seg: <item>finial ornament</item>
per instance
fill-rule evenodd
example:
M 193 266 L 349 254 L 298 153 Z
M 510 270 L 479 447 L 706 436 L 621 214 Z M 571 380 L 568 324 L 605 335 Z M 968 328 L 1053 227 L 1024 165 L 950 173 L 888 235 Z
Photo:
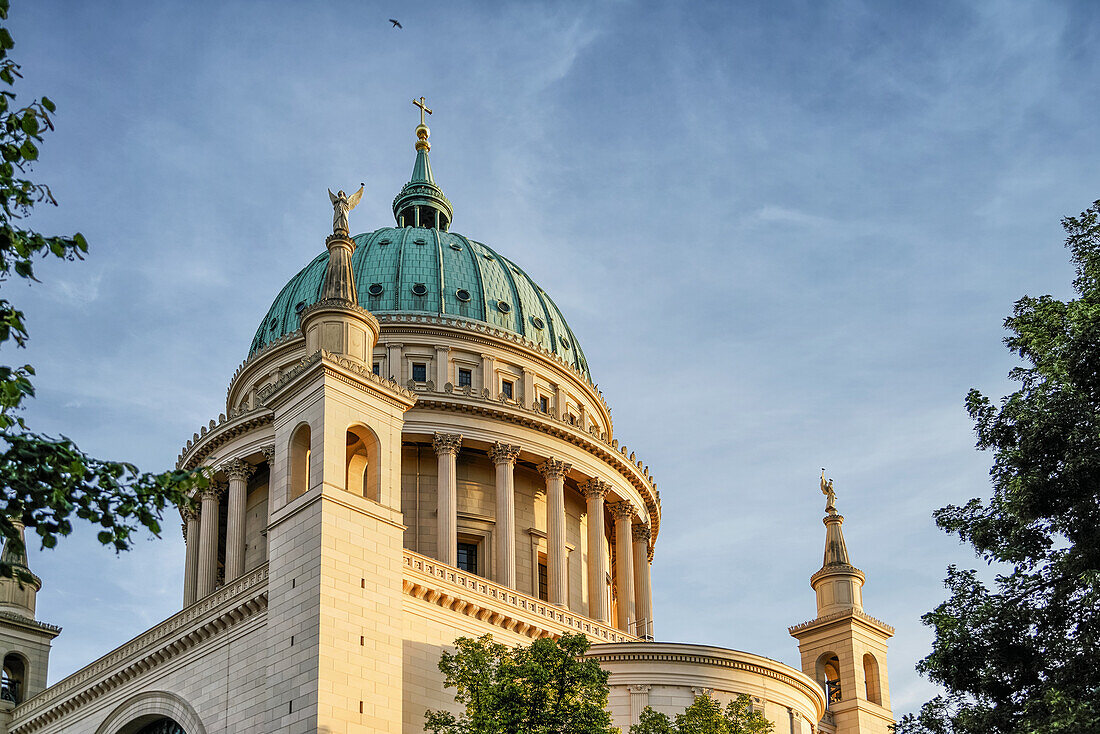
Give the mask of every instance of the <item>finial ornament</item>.
M 833 479 L 826 480 L 825 475 L 825 469 L 822 467 L 821 484 L 821 492 L 827 497 L 826 508 L 826 512 L 832 515 L 838 514 L 835 505 L 836 495 L 833 486 Z
M 420 108 L 420 123 L 416 129 L 416 134 L 418 139 L 414 146 L 415 150 L 430 151 L 430 144 L 428 140 L 430 131 L 425 122 L 425 113 L 431 116 L 432 110 L 426 106 L 425 99 L 422 95 L 419 100 L 413 100 L 413 104 Z
M 365 185 L 361 183 L 360 189 L 349 197 L 341 189 L 336 195 L 328 191 L 334 209 L 333 224 L 333 234 L 347 236 L 349 232 L 348 213 L 356 207 L 360 201 Z

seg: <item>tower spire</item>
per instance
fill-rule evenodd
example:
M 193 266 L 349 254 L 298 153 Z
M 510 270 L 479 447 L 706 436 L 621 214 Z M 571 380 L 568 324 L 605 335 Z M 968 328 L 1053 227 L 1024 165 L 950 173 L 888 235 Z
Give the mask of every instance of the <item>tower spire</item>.
M 431 115 L 432 111 L 427 105 L 425 97 L 416 98 L 412 103 L 420 110 L 420 122 L 415 130 L 417 139 L 414 145 L 416 156 L 410 180 L 394 200 L 393 211 L 399 227 L 412 227 L 435 228 L 447 231 L 453 218 L 453 209 L 449 201 L 435 182 L 428 154 L 431 148 L 429 139 L 430 131 L 425 121 L 425 115 Z

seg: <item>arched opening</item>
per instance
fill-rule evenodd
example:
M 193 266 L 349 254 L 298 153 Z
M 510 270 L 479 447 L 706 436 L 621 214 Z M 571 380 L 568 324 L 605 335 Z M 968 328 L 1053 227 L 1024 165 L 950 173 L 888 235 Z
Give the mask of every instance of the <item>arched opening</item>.
M 880 705 L 882 704 L 881 693 L 881 689 L 877 659 L 872 654 L 868 653 L 863 656 L 864 673 L 866 688 L 866 699 L 871 702 Z
M 290 441 L 289 454 L 289 492 L 288 501 L 293 500 L 302 495 L 309 489 L 310 479 L 311 447 L 311 430 L 309 424 L 303 424 L 296 429 Z
M 0 700 L 18 704 L 22 702 L 25 691 L 25 686 L 27 667 L 25 659 L 17 654 L 11 653 L 3 658 L 2 673 L 2 678 L 0 678 Z
M 170 718 L 164 717 L 148 723 L 134 730 L 134 734 L 187 734 L 184 728 L 174 720 Z
M 351 426 L 347 431 L 346 440 L 347 446 L 345 488 L 350 492 L 374 501 L 380 501 L 380 443 L 372 430 L 362 425 Z
M 826 691 L 827 706 L 842 700 L 842 695 L 839 672 L 840 668 L 839 658 L 835 653 L 829 652 L 819 657 L 816 667 L 816 678 Z

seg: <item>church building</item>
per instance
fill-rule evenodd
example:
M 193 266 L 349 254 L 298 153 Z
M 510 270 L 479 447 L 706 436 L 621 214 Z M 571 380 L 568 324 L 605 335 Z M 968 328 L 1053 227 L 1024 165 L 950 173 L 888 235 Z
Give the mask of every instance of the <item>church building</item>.
M 181 611 L 47 688 L 48 649 L 60 629 L 36 618 L 35 595 L 42 584 L 0 580 L 0 734 L 212 734 L 216 732 L 312 734 L 415 734 L 423 731 L 424 710 L 456 707 L 436 664 L 457 637 L 485 635 L 513 645 L 569 633 L 583 633 L 592 643 L 590 655 L 610 672 L 610 712 L 624 734 L 646 706 L 675 715 L 704 693 L 723 703 L 745 693 L 781 734 L 887 734 L 891 724 L 886 645 L 894 630 L 862 610 L 863 573 L 850 561 L 830 483 L 821 482 L 827 496 L 824 562 L 809 580 L 817 600 L 817 618 L 789 628 L 801 652 L 801 670 L 755 654 L 707 646 L 661 641 L 653 610 L 650 569 L 661 527 L 663 501 L 647 464 L 619 440 L 580 343 L 550 295 L 517 264 L 485 243 L 453 231 L 454 208 L 434 179 L 422 97 L 412 176 L 393 200 L 394 225 L 352 236 L 348 218 L 363 192 L 332 194 L 333 232 L 318 234 L 318 254 L 279 291 L 229 384 L 225 411 L 195 433 L 179 453 L 179 468 L 207 468 L 214 478 L 195 512 L 182 512 L 186 552 Z M 26 569 L 27 555 L 5 547 L 5 558 Z

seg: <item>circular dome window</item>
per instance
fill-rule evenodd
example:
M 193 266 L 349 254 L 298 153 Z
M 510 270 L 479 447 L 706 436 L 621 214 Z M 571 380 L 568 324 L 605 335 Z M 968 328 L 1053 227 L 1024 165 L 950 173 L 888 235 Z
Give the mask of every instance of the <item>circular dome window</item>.
M 488 260 L 494 260 L 494 257 L 490 254 L 486 253 L 482 255 L 484 256 L 483 257 Z
M 461 251 L 462 249 L 461 245 L 460 245 L 456 243 L 452 243 L 448 246 L 452 249 L 456 251 Z
M 562 346 L 568 349 L 571 347 L 570 341 L 565 337 L 563 335 L 560 339 Z
M 373 297 L 378 297 L 382 295 L 384 291 L 383 286 L 379 283 L 372 283 L 368 289 L 368 294 Z
M 468 290 L 464 289 L 458 289 L 456 292 L 456 298 L 460 301 L 465 302 L 469 302 L 472 298 L 471 294 Z
M 496 304 L 499 311 L 503 313 L 509 313 L 512 307 L 506 302 L 500 299 Z
M 423 296 L 427 294 L 428 290 L 427 286 L 423 283 L 417 283 L 412 286 L 412 291 L 414 295 L 419 296 Z
M 276 330 L 278 326 L 278 319 L 274 317 L 273 317 L 270 323 L 270 324 L 269 328 L 272 330 Z
M 531 316 L 531 322 L 536 328 L 541 329 L 545 328 L 545 323 L 540 317 L 536 316 Z
M 299 314 L 305 309 L 307 305 L 305 301 L 299 301 L 295 307 L 295 314 Z

